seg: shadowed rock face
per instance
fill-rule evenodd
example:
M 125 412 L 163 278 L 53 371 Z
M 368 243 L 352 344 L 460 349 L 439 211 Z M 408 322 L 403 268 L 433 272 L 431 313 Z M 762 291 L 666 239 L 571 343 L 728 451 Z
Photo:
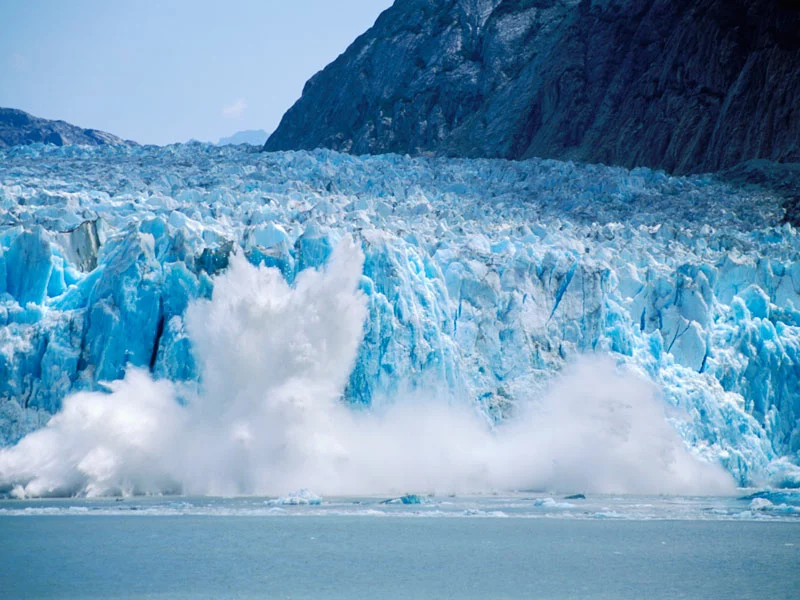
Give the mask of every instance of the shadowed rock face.
M 346 52 L 307 83 L 303 93 L 265 145 L 266 150 L 329 148 L 356 153 L 394 152 L 416 154 L 430 151 L 449 155 L 518 158 L 537 156 L 659 168 L 678 173 L 721 169 L 752 158 L 800 162 L 800 8 L 788 0 L 398 0 Z
M 59 146 L 68 145 L 115 145 L 132 143 L 105 132 L 92 129 L 84 129 L 62 121 L 54 121 L 35 117 L 23 111 L 9 108 L 0 108 L 0 148 L 37 143 L 47 143 Z

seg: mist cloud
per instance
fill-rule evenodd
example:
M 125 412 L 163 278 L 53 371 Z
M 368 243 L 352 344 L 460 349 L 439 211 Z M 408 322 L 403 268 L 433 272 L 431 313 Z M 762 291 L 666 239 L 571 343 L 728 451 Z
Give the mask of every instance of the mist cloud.
M 492 429 L 465 399 L 446 398 L 431 390 L 429 397 L 399 398 L 372 412 L 353 412 L 340 401 L 357 354 L 367 313 L 365 298 L 358 289 L 364 255 L 351 239 L 340 242 L 325 269 L 303 271 L 291 287 L 276 269 L 252 266 L 240 254 L 232 256 L 229 269 L 216 278 L 212 298 L 192 303 L 185 318 L 202 371 L 202 389 L 184 405 L 179 403 L 177 386 L 167 381 L 154 381 L 148 372 L 130 368 L 124 379 L 110 384 L 110 393 L 82 392 L 68 397 L 46 427 L 27 436 L 15 447 L 0 450 L 0 488 L 21 496 L 175 493 L 206 495 L 279 495 L 304 487 L 326 495 L 476 492 L 525 489 L 620 493 L 723 493 L 733 490 L 732 478 L 720 467 L 702 462 L 693 456 L 666 419 L 654 385 L 634 375 L 619 372 L 611 360 L 598 357 L 584 359 L 560 376 L 546 396 L 521 403 L 516 417 Z

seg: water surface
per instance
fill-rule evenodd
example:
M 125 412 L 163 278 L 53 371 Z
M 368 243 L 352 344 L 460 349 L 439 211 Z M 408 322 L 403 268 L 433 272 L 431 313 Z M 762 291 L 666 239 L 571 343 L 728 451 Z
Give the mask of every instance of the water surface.
M 319 505 L 281 505 L 281 499 L 156 498 L 112 500 L 7 501 L 0 503 L 1 584 L 2 598 L 553 598 L 639 599 L 644 598 L 796 598 L 800 585 L 800 520 L 789 513 L 750 510 L 752 499 L 720 498 L 593 498 L 570 500 L 522 495 L 503 497 L 455 498 L 418 498 L 423 504 L 382 503 L 382 499 L 323 499 Z

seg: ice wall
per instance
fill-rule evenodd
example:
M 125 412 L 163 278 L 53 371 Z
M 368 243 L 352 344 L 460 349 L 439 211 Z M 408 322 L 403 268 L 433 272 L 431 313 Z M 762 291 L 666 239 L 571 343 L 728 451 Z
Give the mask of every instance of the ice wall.
M 45 424 L 68 393 L 122 377 L 128 364 L 150 370 L 157 377 L 192 385 L 199 373 L 186 328 L 185 313 L 190 300 L 212 295 L 212 277 L 226 267 L 231 252 L 240 249 L 251 263 L 278 267 L 290 283 L 302 269 L 324 265 L 336 243 L 347 233 L 359 241 L 366 256 L 360 285 L 368 308 L 364 339 L 344 394 L 350 403 L 368 405 L 435 389 L 479 406 L 488 421 L 497 423 L 514 412 L 519 401 L 540 395 L 556 372 L 581 353 L 606 352 L 655 381 L 672 412 L 671 421 L 694 452 L 722 464 L 742 483 L 799 483 L 795 465 L 800 455 L 800 246 L 795 228 L 781 226 L 778 200 L 721 184 L 709 177 L 673 178 L 658 172 L 535 160 L 523 162 L 415 159 L 392 156 L 358 158 L 329 152 L 261 154 L 240 149 L 189 145 L 163 148 L 16 148 L 0 154 L 0 440 L 7 445 Z

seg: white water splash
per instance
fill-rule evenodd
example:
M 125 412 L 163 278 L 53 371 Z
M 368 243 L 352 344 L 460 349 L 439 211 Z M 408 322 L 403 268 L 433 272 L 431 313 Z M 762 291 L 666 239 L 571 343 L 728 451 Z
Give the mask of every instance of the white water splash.
M 347 238 L 338 245 L 324 270 L 305 270 L 290 287 L 276 269 L 252 267 L 241 255 L 233 256 L 228 270 L 216 278 L 212 299 L 195 302 L 187 312 L 187 324 L 202 371 L 202 390 L 185 405 L 178 403 L 176 386 L 131 368 L 124 379 L 110 384 L 111 393 L 85 392 L 69 396 L 47 426 L 0 453 L 0 486 L 19 496 L 179 493 L 201 495 L 279 495 L 305 486 L 325 495 L 394 494 L 412 491 L 445 493 L 524 489 L 622 493 L 727 493 L 734 485 L 723 469 L 696 460 L 666 420 L 652 385 L 636 377 L 617 373 L 610 359 L 586 359 L 562 376 L 545 398 L 520 407 L 519 416 L 492 431 L 467 405 L 440 400 L 399 398 L 385 410 L 355 413 L 340 401 L 356 357 L 366 315 L 365 297 L 357 290 L 364 258 L 359 247 Z

